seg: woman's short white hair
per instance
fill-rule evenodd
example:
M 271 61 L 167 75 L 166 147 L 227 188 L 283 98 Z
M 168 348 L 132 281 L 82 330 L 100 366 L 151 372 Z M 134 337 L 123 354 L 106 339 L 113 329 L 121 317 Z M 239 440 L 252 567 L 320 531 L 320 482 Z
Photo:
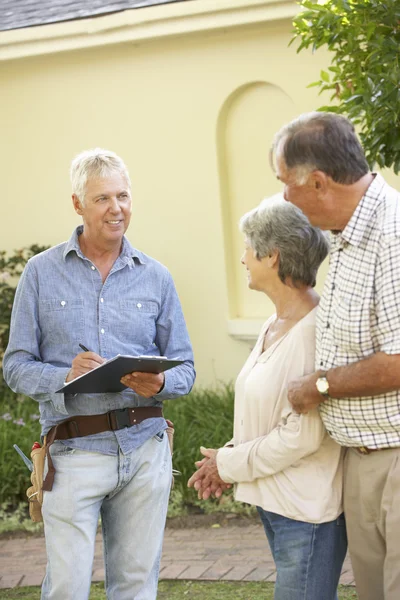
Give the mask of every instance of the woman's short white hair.
M 302 211 L 289 202 L 285 201 L 282 194 L 278 194 L 262 201 L 259 206 L 247 213 L 241 219 L 239 225 L 256 257 L 260 260 L 278 250 L 279 260 L 278 275 L 283 283 L 288 283 L 288 278 L 296 287 L 303 285 L 315 286 L 318 268 L 329 252 L 329 242 L 326 234 L 318 228 L 312 226 Z
M 91 179 L 102 178 L 116 172 L 120 173 L 125 178 L 130 190 L 131 184 L 128 170 L 124 162 L 118 155 L 111 151 L 99 148 L 95 148 L 81 152 L 72 160 L 70 171 L 70 176 L 72 187 L 72 191 L 84 205 L 87 180 Z

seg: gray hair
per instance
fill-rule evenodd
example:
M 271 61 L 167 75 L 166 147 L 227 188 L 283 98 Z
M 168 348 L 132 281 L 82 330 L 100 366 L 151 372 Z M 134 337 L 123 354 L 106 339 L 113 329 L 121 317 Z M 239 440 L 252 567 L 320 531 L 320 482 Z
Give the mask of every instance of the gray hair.
M 275 136 L 273 148 L 281 153 L 285 164 L 288 169 L 296 169 L 298 185 L 304 183 L 311 171 L 319 170 L 331 177 L 336 183 L 348 185 L 354 183 L 369 172 L 369 167 L 360 143 L 356 135 L 354 127 L 350 121 L 342 115 L 326 112 L 312 112 L 303 114 L 282 128 Z
M 302 211 L 291 203 L 284 200 L 282 194 L 277 194 L 270 198 L 263 200 L 259 206 L 244 215 L 241 219 L 239 225 L 240 229 L 246 237 L 249 244 L 255 253 L 256 258 L 260 260 L 278 250 L 279 255 L 278 275 L 281 281 L 286 284 L 289 278 L 295 287 L 299 287 L 303 285 L 315 286 L 318 268 L 329 252 L 329 242 L 327 236 L 318 228 L 312 226 Z
M 72 187 L 72 191 L 80 200 L 84 205 L 86 186 L 88 179 L 105 177 L 113 173 L 118 172 L 125 178 L 130 190 L 131 184 L 129 174 L 126 165 L 118 155 L 111 151 L 98 148 L 83 151 L 72 160 L 70 171 L 70 176 Z

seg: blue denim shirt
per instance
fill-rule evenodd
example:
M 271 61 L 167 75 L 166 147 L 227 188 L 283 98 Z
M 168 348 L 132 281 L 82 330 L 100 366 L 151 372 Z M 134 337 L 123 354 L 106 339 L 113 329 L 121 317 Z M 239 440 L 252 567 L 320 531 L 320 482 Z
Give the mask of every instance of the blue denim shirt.
M 4 379 L 14 391 L 31 397 L 39 403 L 43 436 L 54 425 L 70 416 L 97 414 L 120 408 L 140 406 L 161 406 L 162 400 L 187 394 L 191 390 L 195 377 L 192 350 L 181 307 L 171 275 L 163 265 L 132 247 L 124 236 L 121 254 L 115 262 L 104 284 L 96 266 L 81 253 L 78 237 L 82 230 L 81 225 L 74 232 L 70 240 L 33 257 L 28 261 L 17 288 L 12 314 L 10 339 L 3 361 Z M 56 390 L 62 387 L 75 356 L 80 352 L 79 342 L 108 360 L 118 354 L 148 354 L 182 358 L 185 362 L 165 373 L 165 384 L 161 392 L 148 399 L 141 397 L 128 388 L 120 393 L 88 394 L 56 394 Z M 114 432 L 108 432 L 68 440 L 68 446 L 114 455 L 120 447 L 125 454 L 138 447 L 148 439 L 167 427 L 164 418 L 151 418 L 137 425 Z

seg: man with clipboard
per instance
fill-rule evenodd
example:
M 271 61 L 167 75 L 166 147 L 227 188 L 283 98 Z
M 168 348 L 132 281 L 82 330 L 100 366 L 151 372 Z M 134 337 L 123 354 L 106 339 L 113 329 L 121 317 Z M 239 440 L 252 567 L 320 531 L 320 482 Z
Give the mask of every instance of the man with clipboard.
M 85 600 L 89 598 L 95 537 L 99 515 L 102 519 L 107 597 L 117 600 L 152 600 L 156 598 L 159 566 L 171 479 L 171 459 L 161 401 L 189 393 L 194 381 L 193 355 L 180 303 L 170 274 L 163 265 L 132 247 L 125 236 L 131 218 L 131 187 L 128 171 L 123 161 L 113 152 L 96 149 L 81 153 L 72 161 L 71 174 L 73 207 L 84 223 L 73 232 L 69 240 L 30 259 L 20 279 L 13 308 L 10 339 L 3 363 L 4 378 L 14 391 L 30 396 L 39 403 L 43 436 L 48 436 L 42 511 L 45 528 L 48 563 L 42 590 L 42 600 Z M 164 373 L 132 372 L 121 378 L 122 391 L 94 393 L 57 393 L 65 384 L 89 372 L 118 354 L 178 357 L 183 362 Z M 79 351 L 80 343 L 87 351 Z

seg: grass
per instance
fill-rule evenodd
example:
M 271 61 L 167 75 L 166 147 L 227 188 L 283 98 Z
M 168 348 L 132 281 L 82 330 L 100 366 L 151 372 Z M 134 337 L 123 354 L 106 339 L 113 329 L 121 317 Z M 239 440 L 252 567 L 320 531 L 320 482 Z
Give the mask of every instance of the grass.
M 160 581 L 157 600 L 181 600 L 185 599 L 202 600 L 273 600 L 274 585 L 270 583 L 250 582 L 226 582 Z M 0 590 L 0 600 L 40 600 L 40 589 L 35 587 Z M 345 586 L 339 586 L 339 600 L 357 600 L 357 595 L 353 587 Z M 93 584 L 91 589 L 90 600 L 106 600 L 103 584 Z

